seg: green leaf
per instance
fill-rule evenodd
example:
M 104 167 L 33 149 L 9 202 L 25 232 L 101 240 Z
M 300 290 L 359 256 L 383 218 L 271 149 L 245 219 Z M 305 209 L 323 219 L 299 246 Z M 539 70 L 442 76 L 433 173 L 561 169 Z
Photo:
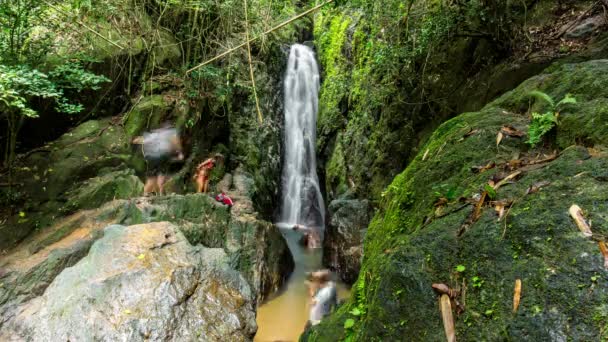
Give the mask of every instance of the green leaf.
M 457 265 L 455 268 L 456 271 L 460 273 L 463 273 L 466 269 L 467 268 L 463 265 Z
M 566 94 L 564 98 L 557 103 L 556 107 L 559 107 L 563 105 L 570 104 L 576 104 L 577 102 L 577 100 L 570 94 Z
M 346 319 L 344 323 L 344 329 L 350 329 L 354 326 L 355 322 L 354 319 L 348 318 L 350 319 Z
M 544 101 L 548 104 L 549 104 L 552 109 L 556 106 L 555 105 L 553 98 L 547 94 L 541 91 L 535 90 L 536 91 L 532 91 L 528 94 L 531 96 Z
M 490 198 L 491 199 L 495 199 L 497 195 L 496 191 L 491 185 L 487 184 L 485 184 L 484 188 Z
M 362 312 L 361 311 L 359 308 L 356 307 L 350 311 L 351 314 L 355 316 L 360 316 Z

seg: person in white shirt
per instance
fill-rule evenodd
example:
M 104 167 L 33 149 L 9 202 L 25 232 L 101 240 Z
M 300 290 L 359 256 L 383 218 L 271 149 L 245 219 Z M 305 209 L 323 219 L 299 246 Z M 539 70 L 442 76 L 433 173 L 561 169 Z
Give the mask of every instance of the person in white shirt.
M 331 274 L 329 270 L 319 270 L 308 274 L 308 278 L 307 283 L 309 287 L 309 294 L 311 299 L 310 306 L 309 320 L 307 323 L 307 328 L 319 324 L 322 318 L 329 314 L 333 308 L 337 305 L 337 291 L 335 282 L 331 280 Z

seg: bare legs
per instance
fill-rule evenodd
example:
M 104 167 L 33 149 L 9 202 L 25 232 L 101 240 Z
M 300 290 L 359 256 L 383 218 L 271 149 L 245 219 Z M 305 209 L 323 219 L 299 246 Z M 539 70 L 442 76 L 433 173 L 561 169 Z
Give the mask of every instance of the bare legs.
M 165 175 L 159 174 L 158 176 L 154 176 L 148 177 L 144 186 L 144 196 L 146 196 L 154 192 L 158 189 L 157 195 L 163 195 L 164 191 L 164 185 L 166 182 L 167 178 Z
M 146 182 L 144 186 L 144 196 L 146 196 L 150 194 L 155 191 L 156 186 L 158 177 L 154 176 L 155 177 L 147 177 Z
M 159 174 L 157 178 L 157 183 L 159 191 L 159 195 L 161 195 L 162 197 L 164 190 L 164 185 L 166 181 L 166 176 Z

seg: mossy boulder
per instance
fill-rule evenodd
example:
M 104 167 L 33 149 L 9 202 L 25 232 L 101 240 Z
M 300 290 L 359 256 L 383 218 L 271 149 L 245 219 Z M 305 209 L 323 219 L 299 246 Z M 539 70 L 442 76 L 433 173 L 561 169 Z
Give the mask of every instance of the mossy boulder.
M 331 202 L 328 207 L 329 214 L 324 234 L 323 247 L 323 263 L 335 271 L 345 283 L 352 284 L 356 280 L 359 273 L 363 251 L 363 241 L 367 227 L 370 221 L 372 212 L 370 203 L 366 200 L 359 200 L 345 196 Z
M 115 123 L 113 118 L 87 121 L 66 133 L 56 140 L 19 157 L 16 163 L 13 178 L 18 184 L 16 190 L 22 194 L 15 214 L 22 213 L 8 218 L 4 225 L 0 224 L 0 249 L 4 249 L 27 236 L 32 230 L 46 227 L 61 215 L 61 210 L 72 194 L 78 193 L 71 203 L 79 202 L 78 207 L 91 208 L 85 202 L 100 204 L 103 199 L 112 200 L 116 195 L 119 199 L 134 193 L 138 186 L 135 177 L 129 177 L 125 174 L 117 179 L 104 175 L 118 171 L 130 172 L 132 157 L 131 147 L 123 128 Z M 87 190 L 92 191 L 98 186 L 101 192 L 85 194 L 81 183 L 97 176 L 98 180 L 88 184 Z
M 133 197 L 137 197 L 142 193 L 143 185 L 139 178 L 134 175 L 132 171 L 114 171 L 99 177 L 92 178 L 83 182 L 79 187 L 75 189 L 67 195 L 68 200 L 65 206 L 66 210 L 71 211 L 82 209 L 91 209 L 99 207 L 105 203 L 117 199 L 128 199 Z
M 150 129 L 159 127 L 162 122 L 172 109 L 172 104 L 162 95 L 151 95 L 139 99 L 136 101 L 126 117 L 124 125 L 126 133 L 129 137 L 132 137 L 141 134 L 145 131 Z
M 445 337 L 436 294 L 430 286 L 434 283 L 443 283 L 461 291 L 459 299 L 463 312 L 454 312 L 457 339 L 462 340 L 606 340 L 608 288 L 604 285 L 608 278 L 597 240 L 604 241 L 608 230 L 608 184 L 606 174 L 608 167 L 608 152 L 604 147 L 608 142 L 608 76 L 608 60 L 596 60 L 583 63 L 554 66 L 491 103 L 479 112 L 465 113 L 441 125 L 411 164 L 387 188 L 380 209 L 369 226 L 365 241 L 363 265 L 350 300 L 303 338 L 309 341 L 331 341 L 345 339 L 365 341 L 407 340 L 426 341 L 444 341 Z M 497 134 L 505 124 L 526 131 L 530 121 L 527 109 L 544 108 L 542 102 L 529 98 L 530 90 L 540 90 L 559 100 L 565 93 L 571 93 L 579 103 L 562 109 L 558 126 L 544 138 L 542 146 L 532 149 L 520 138 L 504 137 L 497 146 Z M 585 237 L 567 213 L 573 203 L 585 210 L 587 221 L 592 223 L 593 239 Z M 514 284 L 517 278 L 522 280 L 521 303 L 515 313 L 513 307 Z M 514 175 L 496 190 L 489 189 L 489 181 L 503 179 L 509 175 Z M 497 167 L 475 174 L 471 168 L 490 164 L 494 162 Z M 501 203 L 507 203 L 503 216 L 499 217 Z M 351 327 L 344 329 L 347 318 L 355 321 Z M 479 200 L 490 195 L 487 201 Z

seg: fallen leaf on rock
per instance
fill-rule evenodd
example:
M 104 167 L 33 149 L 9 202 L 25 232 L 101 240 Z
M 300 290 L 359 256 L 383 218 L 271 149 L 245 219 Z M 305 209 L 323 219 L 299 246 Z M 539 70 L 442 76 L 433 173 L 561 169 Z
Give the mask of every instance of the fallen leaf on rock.
M 505 166 L 505 168 L 512 171 L 513 170 L 515 170 L 519 168 L 523 165 L 523 161 L 519 159 L 511 159 Z
M 500 130 L 501 133 L 507 136 L 516 137 L 522 137 L 526 134 L 524 132 L 517 129 L 510 125 L 503 125 Z
M 445 206 L 448 202 L 448 199 L 444 197 L 440 197 L 434 204 L 435 207 Z
M 497 182 L 496 183 L 493 187 L 496 192 L 501 186 L 502 186 L 513 180 L 521 174 L 521 171 L 517 171 L 508 175 L 508 176 Z
M 482 173 L 488 170 L 492 169 L 496 166 L 495 162 L 491 161 L 486 164 L 487 165 L 479 166 L 472 166 L 471 169 L 474 173 Z
M 513 201 L 493 201 L 495 202 L 491 202 L 491 204 L 494 208 L 496 212 L 499 217 L 499 221 L 504 216 L 505 210 L 505 209 L 510 207 L 512 205 Z
M 522 284 L 521 279 L 516 279 L 515 284 L 514 290 L 513 307 L 513 313 L 516 313 L 518 309 L 520 302 L 521 294 L 521 290 Z
M 471 213 L 463 223 L 460 228 L 458 232 L 458 236 L 462 236 L 463 233 L 473 224 L 480 218 L 481 214 L 481 210 L 485 202 L 488 195 L 487 191 L 483 191 L 479 198 L 476 202 L 474 207 Z
M 573 218 L 578 228 L 586 237 L 590 237 L 592 236 L 592 232 L 590 227 L 586 221 L 583 215 L 582 210 L 578 205 L 574 204 L 570 207 L 569 212 L 570 216 Z
M 608 271 L 608 247 L 606 243 L 607 242 L 600 241 L 598 242 L 600 249 L 600 250 L 604 258 L 604 266 Z
M 502 140 L 503 138 L 503 134 L 500 132 L 498 132 L 496 139 L 496 145 L 498 146 Z
M 142 260 L 146 257 L 145 256 L 144 254 L 141 254 L 137 256 L 137 259 Z
M 538 157 L 534 160 L 532 160 L 526 163 L 528 165 L 533 165 L 540 164 L 552 161 L 556 159 L 559 155 L 556 150 L 555 152 L 554 150 L 553 154 L 552 154 L 548 156 L 544 155 L 542 159 L 540 156 Z
M 526 190 L 526 194 L 532 194 L 537 192 L 540 191 L 541 188 L 547 186 L 551 184 L 551 182 L 545 181 L 540 181 L 530 185 L 530 187 Z
M 592 147 L 594 148 L 589 147 L 588 149 L 587 147 L 588 152 L 591 157 L 604 157 L 608 156 L 608 151 L 599 147 Z
M 456 342 L 456 337 L 453 317 L 450 299 L 448 295 L 445 294 L 441 296 L 440 303 L 441 310 L 445 333 L 446 334 L 447 342 Z
M 458 296 L 460 291 L 451 288 L 445 284 L 441 283 L 435 283 L 431 285 L 433 286 L 432 287 L 438 294 L 443 295 L 447 295 L 451 298 L 454 298 Z
M 477 129 L 470 129 L 468 132 L 463 135 L 464 136 L 457 141 L 459 142 L 463 141 L 467 138 L 478 133 L 480 131 Z
M 424 154 L 422 158 L 422 161 L 425 161 L 428 155 L 429 151 L 428 147 Z
M 473 135 L 478 133 L 479 131 L 479 129 L 472 129 L 464 135 L 465 139 L 467 137 L 469 137 Z

